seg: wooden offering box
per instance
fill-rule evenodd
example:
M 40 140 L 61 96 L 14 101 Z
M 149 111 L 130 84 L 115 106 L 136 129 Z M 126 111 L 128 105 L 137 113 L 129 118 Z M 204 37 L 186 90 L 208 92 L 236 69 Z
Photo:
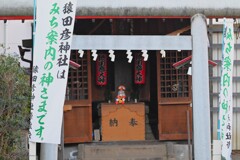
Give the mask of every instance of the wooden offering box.
M 120 141 L 139 140 L 145 140 L 145 107 L 144 103 L 137 103 L 115 104 L 103 103 L 101 104 L 102 124 L 102 141 Z

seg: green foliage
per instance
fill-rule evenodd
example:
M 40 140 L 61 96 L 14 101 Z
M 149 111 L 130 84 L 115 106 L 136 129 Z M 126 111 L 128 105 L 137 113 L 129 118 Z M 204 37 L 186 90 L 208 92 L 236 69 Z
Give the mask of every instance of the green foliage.
M 20 67 L 18 59 L 10 56 L 4 55 L 0 55 L 0 159 L 8 160 L 27 159 L 28 152 L 26 148 L 22 146 L 24 137 L 23 131 L 28 129 L 29 125 L 30 113 L 30 95 L 31 93 L 29 81 L 29 76 L 25 74 L 24 69 Z

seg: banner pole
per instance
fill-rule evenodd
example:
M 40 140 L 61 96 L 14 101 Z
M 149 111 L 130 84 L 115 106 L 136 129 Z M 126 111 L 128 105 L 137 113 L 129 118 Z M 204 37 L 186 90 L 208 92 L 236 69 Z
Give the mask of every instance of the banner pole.
M 33 36 L 32 35 L 33 42 L 32 53 L 31 58 L 32 62 L 30 68 L 31 66 L 31 71 L 32 69 L 33 61 L 34 43 L 35 35 L 36 25 L 35 27 L 36 23 L 36 1 L 38 0 L 33 0 L 33 34 L 32 32 Z M 30 142 L 29 140 L 29 160 L 37 160 L 37 153 L 36 155 L 37 149 L 37 143 L 35 142 Z M 31 78 L 30 85 L 32 85 L 32 75 L 31 73 Z

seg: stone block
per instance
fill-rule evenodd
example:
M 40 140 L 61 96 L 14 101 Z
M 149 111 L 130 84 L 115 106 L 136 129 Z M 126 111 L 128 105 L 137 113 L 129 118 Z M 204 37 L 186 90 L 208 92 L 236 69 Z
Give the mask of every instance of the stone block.
M 165 144 L 157 143 L 153 144 L 149 143 L 134 143 L 132 142 L 128 143 L 128 142 L 124 144 L 122 143 L 114 144 L 116 143 L 105 143 L 107 144 L 100 143 L 86 144 L 82 144 L 78 145 L 78 159 L 81 160 L 167 160 L 167 151 L 166 146 Z
M 168 158 L 175 158 L 174 145 L 174 143 L 172 142 L 167 142 L 166 145 L 167 150 L 167 154 Z
M 174 151 L 176 160 L 189 160 L 189 154 L 188 145 L 186 144 L 174 144 Z M 191 149 L 190 150 L 191 152 Z

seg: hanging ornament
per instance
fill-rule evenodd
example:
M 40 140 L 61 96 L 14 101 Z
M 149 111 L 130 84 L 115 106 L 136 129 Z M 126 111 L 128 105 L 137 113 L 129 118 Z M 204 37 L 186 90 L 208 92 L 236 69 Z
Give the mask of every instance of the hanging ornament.
M 135 54 L 134 59 L 134 83 L 137 84 L 145 84 L 146 78 L 146 63 L 140 53 L 136 53 L 138 54 Z
M 112 62 L 116 61 L 115 60 L 114 50 L 113 52 L 113 50 L 109 50 L 109 54 L 110 52 L 109 57 L 110 57 Z
M 99 55 L 96 61 L 96 84 L 102 86 L 108 85 L 107 84 L 107 55 L 105 54 L 99 54 Z
M 142 57 L 144 57 L 144 61 L 147 61 L 148 59 L 148 57 L 147 50 L 142 50 L 142 54 L 143 52 Z
M 128 63 L 131 63 L 133 58 L 131 50 L 127 50 L 126 54 L 129 56 L 127 56 L 128 60 Z
M 166 57 L 166 53 L 165 50 L 161 50 L 160 53 L 162 56 L 162 58 L 165 58 Z
M 97 50 L 91 50 L 93 59 L 93 61 L 96 61 L 97 57 L 98 57 Z
M 83 57 L 84 53 L 84 51 L 82 50 L 78 50 L 79 56 L 81 59 Z

